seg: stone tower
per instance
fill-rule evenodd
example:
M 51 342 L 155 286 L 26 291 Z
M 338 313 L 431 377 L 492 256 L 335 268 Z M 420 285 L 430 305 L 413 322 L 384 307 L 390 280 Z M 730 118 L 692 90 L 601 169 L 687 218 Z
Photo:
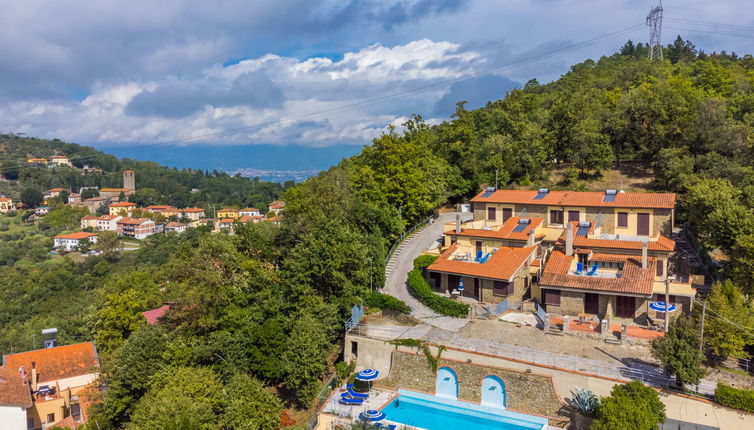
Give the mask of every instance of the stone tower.
M 131 190 L 135 190 L 135 174 L 132 170 L 127 170 L 123 172 L 123 188 Z

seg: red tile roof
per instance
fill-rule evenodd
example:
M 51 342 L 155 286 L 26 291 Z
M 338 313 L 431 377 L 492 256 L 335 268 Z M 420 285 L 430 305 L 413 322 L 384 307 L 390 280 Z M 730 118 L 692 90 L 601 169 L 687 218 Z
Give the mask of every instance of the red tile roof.
M 501 247 L 491 256 L 487 262 L 481 263 L 449 260 L 448 258 L 452 255 L 458 244 L 454 244 L 443 253 L 427 270 L 446 273 L 495 279 L 510 280 L 516 272 L 528 259 L 532 253 L 536 251 L 536 247 L 522 247 L 518 248 L 510 247 Z
M 29 388 L 19 371 L 19 367 L 13 368 L 4 368 L 0 367 L 0 406 L 15 406 L 29 409 L 32 405 L 32 401 Z M 26 374 L 29 375 L 29 369 Z
M 132 191 L 132 190 L 125 188 L 103 188 L 99 190 L 102 192 L 127 192 Z
M 609 278 L 596 276 L 576 275 L 569 271 L 572 263 L 576 255 L 566 256 L 562 250 L 556 249 L 551 254 L 546 264 L 539 283 L 542 288 L 551 287 L 633 294 L 648 296 L 652 295 L 656 261 L 649 256 L 647 269 L 642 269 L 640 257 L 625 255 L 618 255 L 592 254 L 592 261 L 621 261 L 624 265 L 620 278 Z
M 259 211 L 259 209 L 255 208 L 245 208 L 240 210 L 241 211 L 248 212 Z
M 223 218 L 225 219 L 221 219 L 217 222 L 222 223 L 226 223 L 231 224 L 235 222 L 235 219 L 231 218 Z
M 3 358 L 4 368 L 17 371 L 19 367 L 24 366 L 28 374 L 31 375 L 32 361 L 35 362 L 39 383 L 51 381 L 98 372 L 99 362 L 93 341 L 76 344 L 6 355 Z
M 119 217 L 119 215 L 104 215 L 97 217 L 98 220 L 109 221 L 115 220 L 115 219 Z
M 613 202 L 604 202 L 605 193 L 599 192 L 555 191 L 550 191 L 541 199 L 534 199 L 539 193 L 535 190 L 498 190 L 484 198 L 485 190 L 470 201 L 477 202 L 502 203 L 559 206 L 575 206 L 633 208 L 661 208 L 670 209 L 675 207 L 676 197 L 675 193 L 617 193 Z
M 95 220 L 99 218 L 99 217 L 92 215 L 88 215 L 83 217 L 82 216 L 81 220 Z
M 155 309 L 142 312 L 142 314 L 148 323 L 152 325 L 156 324 L 160 321 L 157 321 L 172 307 L 169 305 L 164 305 L 160 307 Z
M 9 202 L 13 200 L 10 198 L 4 197 L 0 197 L 0 202 Z
M 61 192 L 66 190 L 63 188 L 52 188 L 47 191 L 49 192 Z
M 138 225 L 140 225 L 146 222 L 151 222 L 153 221 L 148 218 L 124 218 L 118 221 L 117 220 L 117 224 Z
M 264 216 L 260 215 L 256 216 L 246 216 L 246 215 L 239 218 L 239 222 L 242 223 L 254 222 L 256 220 L 260 220 L 264 219 Z
M 119 203 L 114 203 L 109 205 L 108 207 L 129 207 L 134 206 L 135 208 L 136 204 L 135 203 L 127 202 L 117 202 Z
M 604 239 L 596 238 L 590 238 L 582 236 L 576 236 L 578 228 L 574 225 L 573 232 L 574 237 L 573 244 L 574 248 L 603 249 L 637 250 L 641 252 L 643 242 L 636 240 Z M 675 250 L 675 241 L 659 234 L 656 240 L 648 240 L 648 251 L 671 252 Z M 566 229 L 556 243 L 560 246 L 565 246 Z M 593 222 L 590 228 L 590 232 L 594 230 Z M 577 224 L 573 221 L 572 224 Z
M 181 212 L 186 212 L 193 213 L 204 212 L 205 210 L 206 209 L 198 208 L 183 208 L 185 209 L 180 209 Z
M 70 239 L 77 240 L 86 239 L 97 235 L 98 234 L 86 232 L 76 232 L 74 233 L 60 235 L 53 237 L 56 239 Z
M 165 227 L 170 228 L 185 226 L 188 224 L 177 222 L 170 222 L 166 224 Z
M 167 205 L 151 205 L 146 207 L 147 210 L 154 211 L 169 211 L 167 210 L 176 211 L 178 209 L 173 206 Z
M 474 229 L 462 228 L 460 235 L 453 230 L 446 233 L 451 236 L 458 235 L 462 236 L 481 237 L 500 239 L 523 241 L 528 241 L 529 232 L 538 227 L 542 222 L 541 218 L 510 217 L 502 226 L 499 226 L 497 230 Z M 518 232 L 513 231 L 522 219 L 528 219 L 530 222 L 522 231 Z

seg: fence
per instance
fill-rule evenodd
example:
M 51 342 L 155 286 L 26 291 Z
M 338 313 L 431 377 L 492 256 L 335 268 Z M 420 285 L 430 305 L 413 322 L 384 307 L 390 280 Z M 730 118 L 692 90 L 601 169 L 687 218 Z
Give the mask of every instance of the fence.
M 740 369 L 745 371 L 750 374 L 754 374 L 754 364 L 751 360 L 747 359 L 737 358 L 728 358 L 722 363 L 725 367 L 733 369 Z
M 344 324 L 345 333 L 347 333 L 354 327 L 359 323 L 364 314 L 364 309 L 362 305 L 354 305 L 352 308 L 352 312 L 351 317 L 348 318 Z
M 316 428 L 318 424 L 319 413 L 320 409 L 329 395 L 336 386 L 337 384 L 337 373 L 333 373 L 315 397 L 316 406 L 316 410 L 314 414 L 308 420 L 306 428 L 309 430 Z
M 385 265 L 387 265 L 390 259 L 397 248 L 404 240 L 416 231 L 422 228 L 433 220 L 433 217 L 428 217 L 428 218 L 418 223 L 405 233 L 398 239 L 394 243 L 387 254 L 385 261 Z

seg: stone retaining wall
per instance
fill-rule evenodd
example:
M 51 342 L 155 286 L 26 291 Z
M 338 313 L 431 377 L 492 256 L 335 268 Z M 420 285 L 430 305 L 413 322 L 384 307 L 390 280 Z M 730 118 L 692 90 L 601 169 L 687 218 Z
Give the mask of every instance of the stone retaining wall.
M 530 413 L 550 417 L 559 417 L 559 411 L 562 405 L 553 388 L 551 377 L 498 368 L 440 359 L 437 367 L 450 367 L 455 371 L 458 377 L 459 400 L 479 403 L 481 399 L 481 388 L 483 378 L 489 375 L 496 375 L 505 383 L 507 408 L 526 413 Z M 397 350 L 393 352 L 390 376 L 379 383 L 390 388 L 405 388 L 435 394 L 435 375 L 430 368 L 428 361 L 424 355 L 408 353 Z

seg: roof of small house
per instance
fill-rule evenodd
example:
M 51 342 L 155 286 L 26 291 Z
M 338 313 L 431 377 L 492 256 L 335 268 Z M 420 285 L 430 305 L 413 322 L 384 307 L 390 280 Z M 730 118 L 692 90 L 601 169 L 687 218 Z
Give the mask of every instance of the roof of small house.
M 462 228 L 461 233 L 456 233 L 454 229 L 445 234 L 452 236 L 463 236 L 480 237 L 520 241 L 524 241 L 528 240 L 530 232 L 535 230 L 542 222 L 542 218 L 510 217 L 500 227 L 489 229 L 480 229 Z M 521 224 L 522 228 L 517 228 Z
M 536 247 L 501 247 L 484 263 L 449 260 L 457 248 L 457 243 L 455 243 L 443 252 L 433 264 L 427 267 L 427 270 L 467 276 L 472 276 L 495 279 L 511 280 L 518 270 L 536 250 Z
M 205 209 L 199 208 L 183 208 L 185 209 L 180 209 L 181 212 L 196 213 L 205 211 Z
M 25 409 L 32 407 L 32 401 L 29 388 L 20 372 L 18 368 L 4 368 L 0 367 L 0 406 L 17 406 Z
M 99 363 L 95 346 L 93 342 L 85 342 L 76 344 L 36 350 L 3 356 L 3 368 L 16 371 L 23 365 L 29 375 L 34 361 L 37 371 L 39 382 L 52 381 L 77 376 L 85 375 L 98 372 Z
M 165 313 L 172 307 L 166 304 L 158 308 L 142 312 L 142 314 L 146 320 L 149 324 L 153 325 L 158 323 L 160 318 L 165 315 Z
M 111 204 L 107 207 L 135 207 L 136 205 L 135 203 L 129 202 L 118 202 L 116 203 Z
M 52 188 L 46 191 L 50 192 L 60 192 L 65 191 L 65 188 Z
M 552 191 L 543 194 L 536 190 L 496 190 L 491 192 L 482 191 L 470 201 L 475 202 L 522 204 L 556 206 L 587 207 L 644 208 L 658 208 L 671 209 L 675 207 L 676 199 L 676 193 L 651 193 L 629 192 L 618 192 L 612 196 L 612 200 L 603 192 Z
M 153 222 L 151 219 L 147 218 L 124 218 L 122 219 L 117 221 L 117 224 L 138 225 L 145 224 L 143 223 Z
M 60 235 L 53 237 L 56 239 L 61 239 L 78 240 L 87 239 L 91 237 L 94 237 L 99 236 L 95 233 L 85 232 L 74 232 L 76 233 L 72 233 Z

